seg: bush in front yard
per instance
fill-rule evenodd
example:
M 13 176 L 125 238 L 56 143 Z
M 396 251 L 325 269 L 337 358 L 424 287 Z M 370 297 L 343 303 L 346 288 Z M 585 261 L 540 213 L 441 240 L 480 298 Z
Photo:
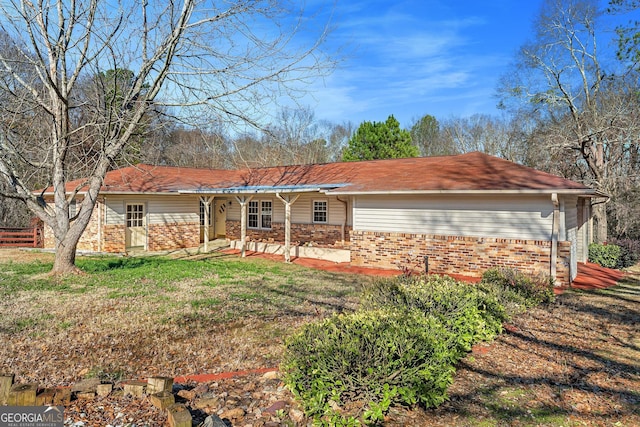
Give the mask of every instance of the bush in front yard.
M 609 244 L 591 243 L 588 248 L 589 254 L 589 261 L 597 264 L 603 267 L 610 268 L 617 268 L 622 252 L 621 247 L 614 244 Z
M 374 309 L 384 307 L 394 307 L 420 311 L 426 315 L 437 317 L 449 331 L 455 335 L 459 350 L 463 352 L 469 351 L 474 343 L 481 340 L 490 340 L 500 333 L 502 323 L 506 318 L 506 313 L 495 295 L 484 292 L 472 285 L 459 282 L 449 276 L 427 275 L 406 277 L 402 279 L 392 279 L 380 280 L 363 290 L 362 309 Z
M 503 294 L 501 301 L 505 306 L 510 315 L 512 315 L 528 307 L 532 307 L 544 303 L 552 302 L 555 298 L 554 291 L 554 280 L 547 276 L 541 275 L 536 276 L 525 274 L 515 269 L 507 268 L 493 268 L 486 271 L 482 277 L 482 283 L 486 285 L 482 289 L 488 290 L 487 286 L 494 286 L 498 287 L 497 292 Z M 519 303 L 525 307 L 518 307 Z
M 617 262 L 616 268 L 621 269 L 633 266 L 640 260 L 640 241 L 636 240 L 628 239 L 611 239 L 609 243 L 620 247 L 620 255 Z
M 387 308 L 348 314 L 336 315 L 322 322 L 304 325 L 300 331 L 287 340 L 283 362 L 281 367 L 285 375 L 285 382 L 303 405 L 307 415 L 331 425 L 355 425 L 357 417 L 365 422 L 381 420 L 388 407 L 395 404 L 411 405 L 417 403 L 428 407 L 437 405 L 443 402 L 455 371 L 451 361 L 458 352 L 455 340 L 450 331 L 434 316 L 427 316 L 415 310 L 396 310 Z

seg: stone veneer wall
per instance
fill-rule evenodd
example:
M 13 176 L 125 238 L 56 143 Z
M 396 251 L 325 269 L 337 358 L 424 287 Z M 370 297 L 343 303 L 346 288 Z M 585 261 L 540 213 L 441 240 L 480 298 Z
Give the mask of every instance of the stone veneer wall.
M 100 202 L 97 202 L 92 213 L 90 220 L 78 243 L 77 250 L 84 251 L 89 251 L 96 252 L 100 250 L 99 246 L 99 231 L 100 223 L 99 225 L 100 212 L 104 209 L 104 205 Z
M 170 250 L 200 246 L 200 234 L 199 223 L 176 223 L 172 224 L 149 224 L 148 229 L 148 251 L 156 251 Z M 104 224 L 102 231 L 102 251 L 112 253 L 126 253 L 125 240 L 125 224 Z M 78 250 L 99 251 L 98 238 L 98 221 L 93 216 L 78 245 Z M 51 228 L 45 227 L 44 236 L 44 247 L 52 249 L 56 246 Z
M 291 226 L 291 240 L 294 245 L 303 245 L 310 242 L 321 245 L 333 245 L 342 241 L 342 225 L 316 224 L 295 224 L 294 222 Z M 272 228 L 268 230 L 247 229 L 247 236 L 250 241 L 284 242 L 285 238 L 285 228 L 284 223 L 272 223 Z M 241 221 L 236 221 L 226 220 L 226 238 L 233 240 L 239 240 L 241 237 Z M 351 227 L 345 226 L 345 240 L 348 241 Z
M 55 247 L 55 240 L 53 232 L 51 228 L 46 224 L 44 224 L 43 229 L 43 248 L 48 249 L 54 249 Z
M 547 241 L 451 236 L 399 233 L 390 233 L 359 231 L 351 231 L 351 264 L 358 266 L 397 269 L 404 266 L 411 268 L 419 266 L 424 269 L 423 256 L 429 256 L 429 272 L 433 273 L 478 276 L 491 267 L 511 267 L 530 274 L 542 273 L 549 275 L 549 267 L 551 242 Z M 570 242 L 563 241 L 558 243 L 558 256 L 556 285 L 568 285 L 570 281 L 569 261 L 570 257 Z
M 82 251 L 90 251 L 94 252 L 99 251 L 99 226 L 100 210 L 104 208 L 102 203 L 98 201 L 92 213 L 92 215 L 86 228 L 79 240 L 77 247 L 77 250 Z M 55 249 L 55 238 L 52 229 L 45 224 L 43 228 L 44 239 L 43 240 L 43 247 L 47 249 Z M 78 199 L 78 208 L 80 203 Z M 48 201 L 48 203 L 52 203 L 52 201 Z
M 193 247 L 198 247 L 200 243 L 200 225 L 197 223 L 182 223 L 160 224 L 148 224 L 148 251 L 159 251 Z

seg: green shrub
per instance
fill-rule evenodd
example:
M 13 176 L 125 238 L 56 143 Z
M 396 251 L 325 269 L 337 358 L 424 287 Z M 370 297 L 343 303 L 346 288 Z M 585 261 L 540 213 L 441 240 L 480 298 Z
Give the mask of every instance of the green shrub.
M 607 244 L 591 243 L 588 248 L 589 252 L 589 261 L 608 268 L 614 268 L 618 267 L 622 253 L 621 247 L 614 244 Z
M 363 289 L 360 311 L 350 314 L 336 315 L 320 323 L 308 324 L 286 341 L 282 367 L 286 384 L 302 404 L 307 414 L 321 425 L 353 426 L 381 421 L 390 406 L 421 404 L 427 407 L 436 406 L 443 402 L 455 371 L 454 366 L 476 341 L 491 339 L 501 332 L 503 322 L 527 307 L 554 300 L 553 282 L 544 276 L 529 277 L 515 270 L 493 269 L 486 272 L 481 283 L 474 285 L 458 282 L 448 276 L 407 276 L 377 281 Z
M 282 365 L 286 384 L 301 402 L 307 414 L 317 420 L 332 424 L 339 420 L 341 425 L 353 424 L 354 417 L 370 422 L 380 421 L 385 411 L 393 404 L 435 406 L 443 402 L 455 371 L 451 360 L 458 351 L 455 338 L 436 317 L 424 315 L 416 310 L 398 310 L 388 308 L 383 309 L 336 315 L 322 322 L 304 325 L 301 330 L 287 340 Z
M 503 303 L 508 308 L 522 304 L 526 307 L 532 307 L 544 303 L 552 302 L 555 298 L 553 287 L 554 283 L 552 279 L 546 276 L 540 275 L 533 276 L 525 274 L 515 269 L 505 268 L 495 268 L 487 270 L 483 275 L 482 281 L 485 285 L 490 284 L 502 289 L 505 294 L 506 302 L 503 298 Z M 482 290 L 487 288 L 481 286 Z
M 475 285 L 478 290 L 494 301 L 499 308 L 496 315 L 502 322 L 509 321 L 516 315 L 524 312 L 529 305 L 527 298 L 516 289 L 510 286 L 505 287 L 501 284 L 496 282 L 484 280 Z
M 406 277 L 400 280 L 396 279 L 381 280 L 364 289 L 361 305 L 363 309 L 373 309 L 385 307 L 395 307 L 418 311 L 438 318 L 447 329 L 455 335 L 459 350 L 463 353 L 470 350 L 474 343 L 481 340 L 490 340 L 500 333 L 502 322 L 507 318 L 504 308 L 499 302 L 495 295 L 482 292 L 474 286 L 459 282 L 449 276 L 428 275 Z
M 609 243 L 620 247 L 621 251 L 616 267 L 616 268 L 621 269 L 633 266 L 640 260 L 640 241 L 631 239 L 611 239 Z

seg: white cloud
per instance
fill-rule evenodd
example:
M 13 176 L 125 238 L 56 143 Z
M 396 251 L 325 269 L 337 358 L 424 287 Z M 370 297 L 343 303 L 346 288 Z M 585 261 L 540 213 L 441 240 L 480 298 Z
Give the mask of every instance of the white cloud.
M 505 31 L 512 31 L 515 21 L 503 22 L 498 15 L 499 7 L 493 4 L 482 7 L 471 0 L 453 3 L 449 0 L 408 0 L 393 2 L 378 0 L 356 1 L 337 2 L 333 15 L 337 26 L 329 41 L 330 49 L 343 49 L 346 53 L 340 66 L 333 74 L 313 86 L 309 95 L 300 102 L 314 108 L 317 117 L 337 121 L 350 120 L 357 124 L 364 120 L 383 120 L 392 113 L 406 126 L 411 119 L 427 114 L 445 118 L 451 115 L 466 115 L 495 112 L 495 100 L 493 96 L 497 79 L 510 59 L 512 46 L 516 37 L 509 32 L 511 39 L 501 39 L 495 35 Z M 306 0 L 313 7 L 323 4 L 323 0 Z M 511 30 L 502 30 L 507 25 Z

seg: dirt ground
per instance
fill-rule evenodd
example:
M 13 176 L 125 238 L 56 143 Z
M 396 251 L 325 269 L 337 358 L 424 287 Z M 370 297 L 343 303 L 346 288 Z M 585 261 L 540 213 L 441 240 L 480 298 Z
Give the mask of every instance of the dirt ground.
M 35 249 L 34 250 L 28 249 L 0 248 L 0 263 L 17 262 L 33 262 L 33 261 L 50 262 L 55 258 L 53 253 Z

